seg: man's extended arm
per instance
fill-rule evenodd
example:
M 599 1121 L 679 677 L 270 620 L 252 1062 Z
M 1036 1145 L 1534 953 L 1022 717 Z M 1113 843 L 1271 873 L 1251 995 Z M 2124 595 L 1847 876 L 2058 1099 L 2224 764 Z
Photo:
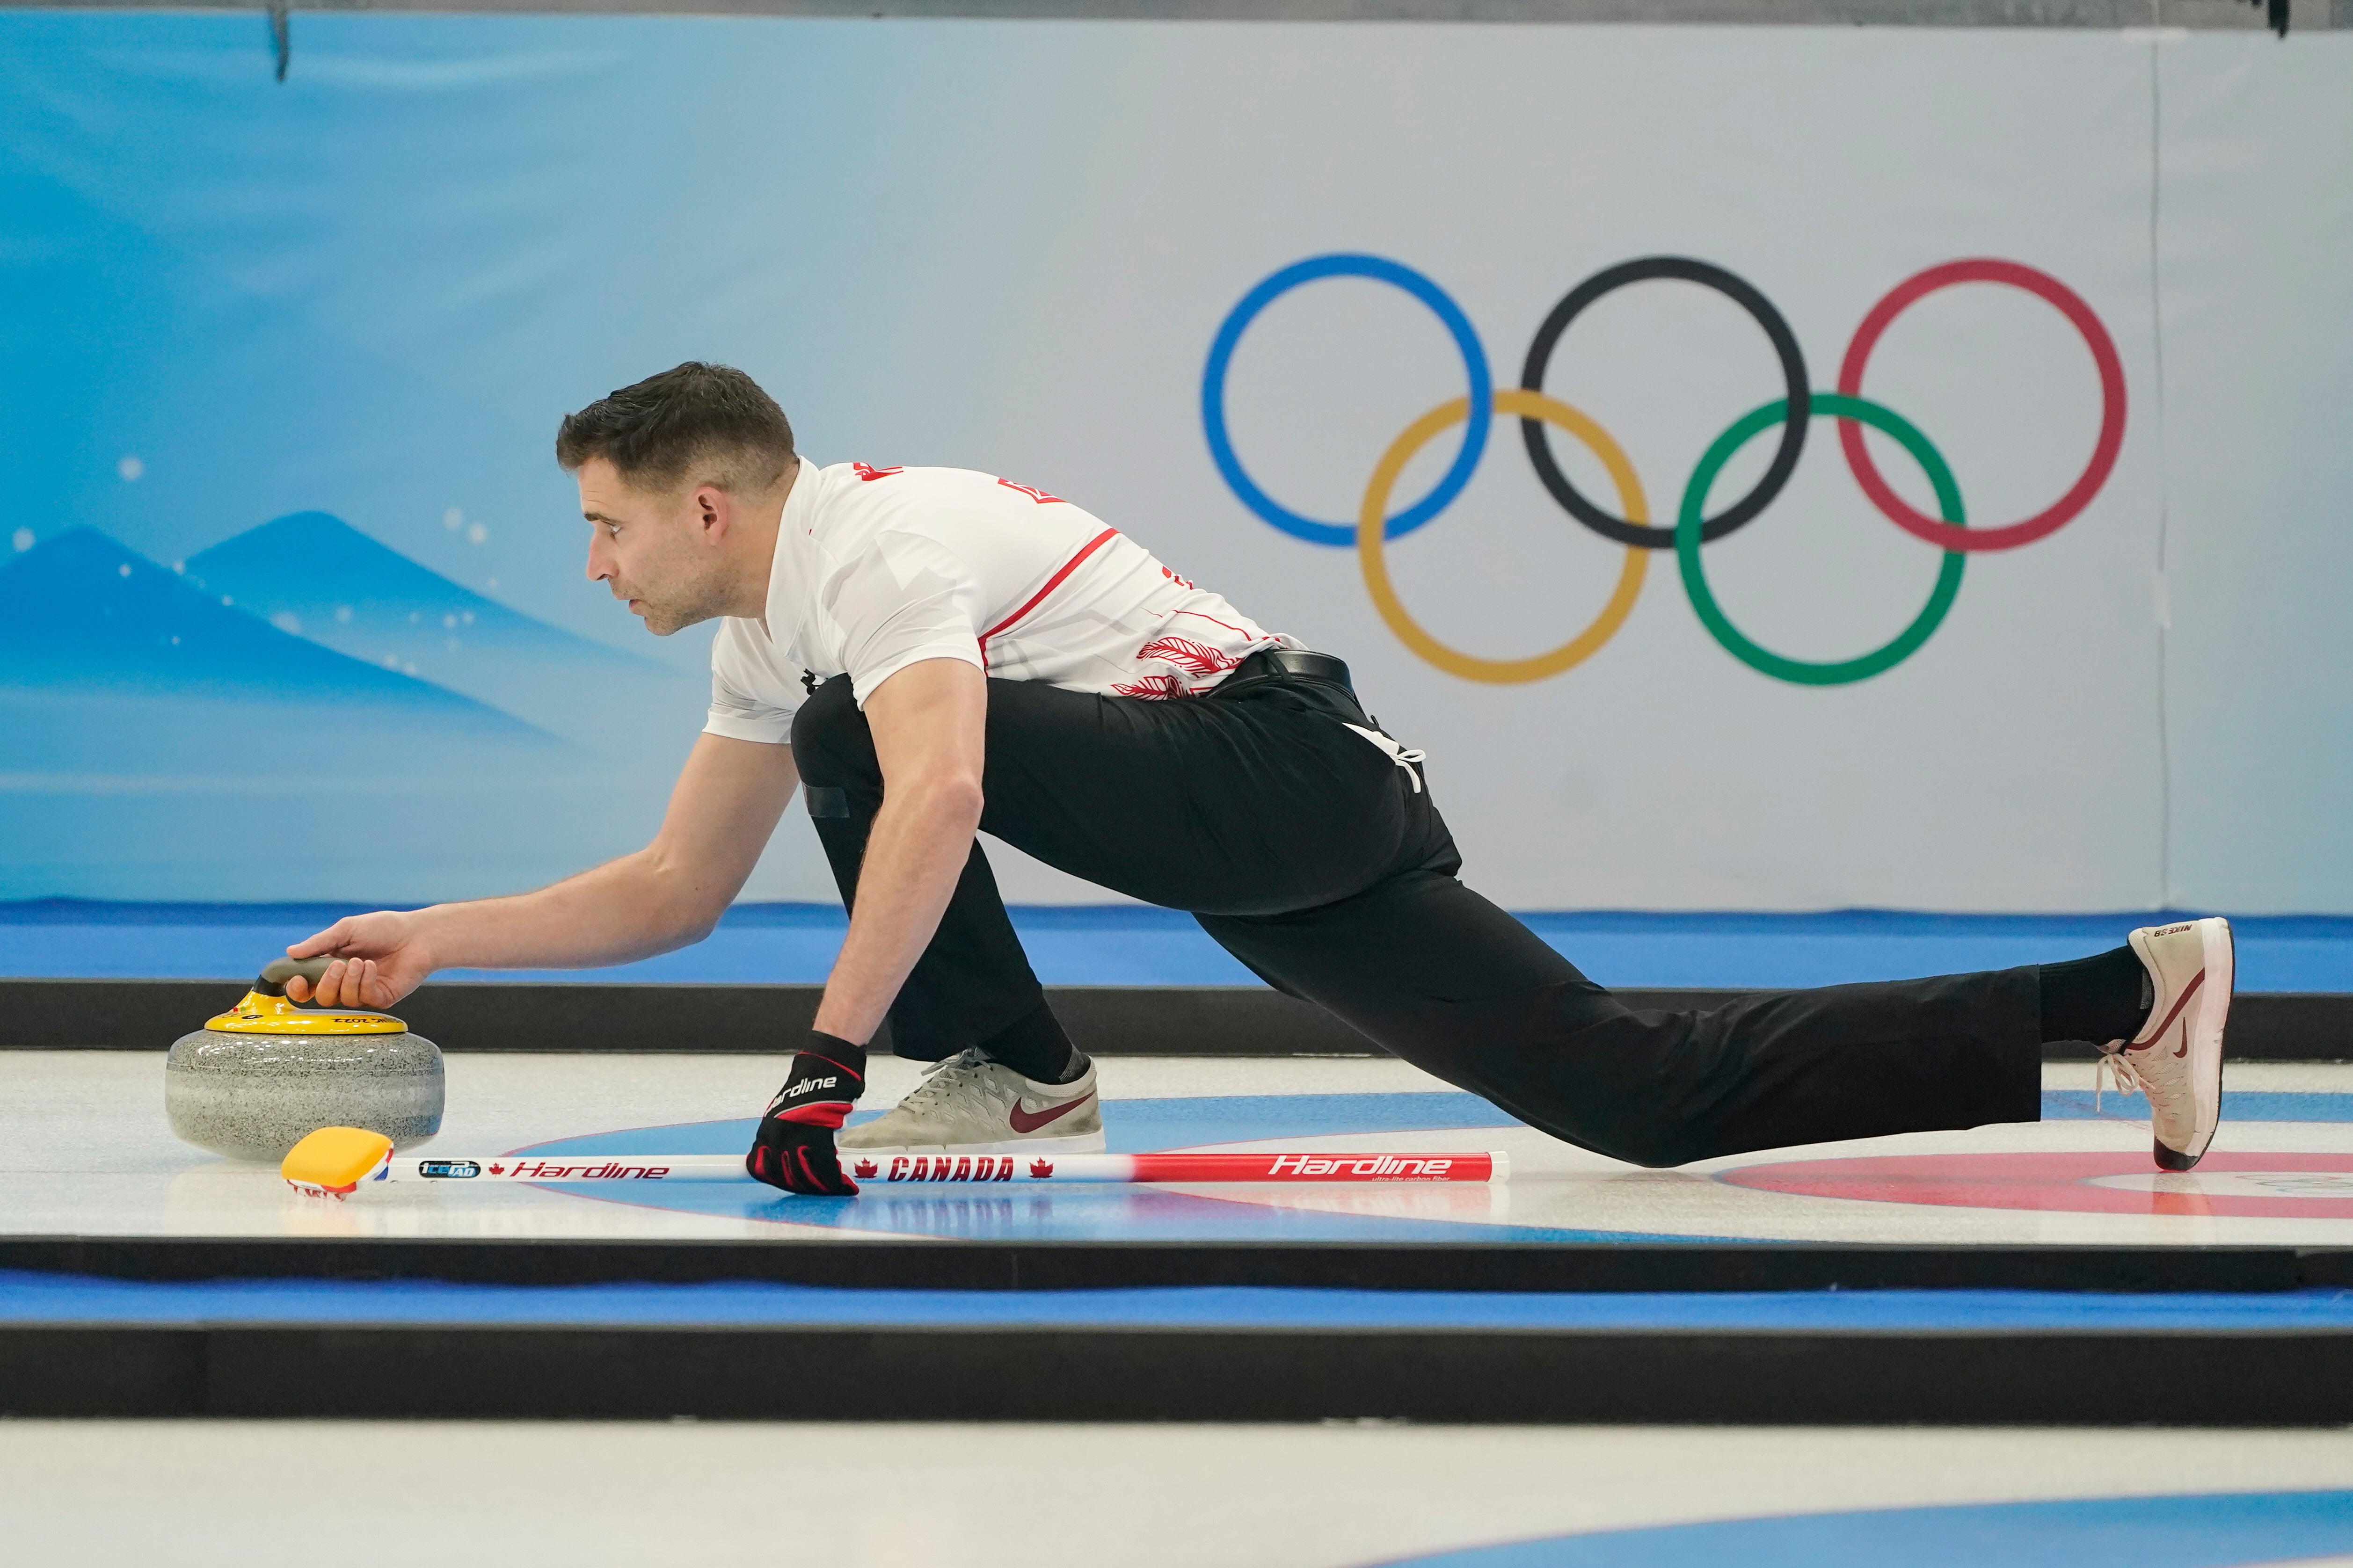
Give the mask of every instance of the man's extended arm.
M 910 971 L 928 945 L 971 852 L 983 807 L 987 682 L 980 668 L 955 658 L 934 658 L 911 665 L 890 677 L 869 697 L 865 708 L 885 784 L 885 796 L 868 841 L 849 932 L 828 983 L 815 1026 L 827 1034 L 861 1045 L 871 1038 Z
M 750 874 L 798 782 L 791 749 L 704 733 L 685 763 L 659 833 L 647 847 L 535 892 L 401 912 L 385 911 L 348 918 L 288 950 L 291 956 L 337 955 L 318 985 L 316 1000 L 325 1005 L 389 1006 L 438 969 L 455 967 L 584 967 L 627 962 L 687 945 L 707 934 Z M 289 994 L 305 1000 L 302 981 L 290 982 Z
M 835 1136 L 864 1091 L 868 1043 L 934 933 L 968 859 L 983 807 L 982 781 L 987 701 L 986 678 L 976 666 L 942 657 L 908 665 L 886 679 L 868 697 L 865 709 L 884 782 L 884 797 L 868 837 L 847 937 L 829 978 L 807 1045 L 794 1058 L 786 1079 L 759 1122 L 744 1164 L 754 1177 L 796 1194 L 849 1196 L 860 1189 L 840 1166 Z

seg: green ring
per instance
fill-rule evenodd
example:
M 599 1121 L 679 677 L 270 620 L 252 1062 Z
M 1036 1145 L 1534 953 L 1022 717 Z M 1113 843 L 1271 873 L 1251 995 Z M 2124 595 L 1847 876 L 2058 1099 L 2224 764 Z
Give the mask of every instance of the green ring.
M 1703 455 L 1683 493 L 1675 528 L 1674 542 L 1683 585 L 1699 618 L 1724 648 L 1760 673 L 1800 685 L 1835 685 L 1869 679 L 1902 662 L 1930 637 L 1956 599 L 1967 562 L 1964 552 L 1948 550 L 1927 603 L 1912 623 L 1883 647 L 1854 658 L 1831 662 L 1800 661 L 1774 653 L 1748 639 L 1725 616 L 1706 583 L 1701 559 L 1703 512 L 1712 484 L 1725 463 L 1746 441 L 1787 419 L 1788 401 L 1768 403 L 1735 422 Z M 1811 398 L 1811 413 L 1860 421 L 1889 434 L 1911 454 L 1931 481 L 1945 522 L 1966 527 L 1958 488 L 1947 464 L 1923 433 L 1895 413 L 1868 399 L 1819 391 Z

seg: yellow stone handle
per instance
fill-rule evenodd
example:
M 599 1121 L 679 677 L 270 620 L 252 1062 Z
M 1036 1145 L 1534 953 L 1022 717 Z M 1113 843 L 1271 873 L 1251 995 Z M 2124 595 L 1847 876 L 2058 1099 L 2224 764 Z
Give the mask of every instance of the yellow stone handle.
M 266 965 L 245 998 L 227 1012 L 207 1021 L 208 1031 L 236 1034 L 395 1034 L 406 1031 L 406 1023 L 396 1017 L 355 1008 L 321 1009 L 295 1003 L 285 995 L 285 982 L 299 974 L 315 986 L 332 960 L 324 956 L 298 961 L 281 957 Z

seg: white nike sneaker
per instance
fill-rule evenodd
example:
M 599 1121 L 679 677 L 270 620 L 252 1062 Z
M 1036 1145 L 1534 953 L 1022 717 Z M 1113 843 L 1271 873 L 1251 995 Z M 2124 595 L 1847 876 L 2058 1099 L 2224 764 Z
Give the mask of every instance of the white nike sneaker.
M 2146 1023 L 2132 1040 L 2107 1042 L 2095 1069 L 2095 1086 L 2112 1077 L 2121 1092 L 2137 1089 L 2150 1100 L 2155 1163 L 2165 1171 L 2189 1171 L 2200 1161 L 2215 1132 L 2220 1117 L 2224 1031 L 2234 984 L 2233 946 L 2228 922 L 2221 917 L 2131 931 L 2128 942 L 2149 974 L 2154 1000 Z
M 923 1080 L 881 1118 L 842 1131 L 836 1142 L 842 1153 L 878 1154 L 949 1152 L 964 1153 L 1093 1152 L 1105 1149 L 1094 1064 L 1071 1084 L 1039 1084 L 972 1048 L 927 1068 Z

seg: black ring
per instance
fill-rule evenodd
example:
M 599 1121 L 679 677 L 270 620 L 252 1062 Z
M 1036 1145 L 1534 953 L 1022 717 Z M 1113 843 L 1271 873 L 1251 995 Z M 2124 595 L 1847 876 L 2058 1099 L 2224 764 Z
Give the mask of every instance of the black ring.
M 1543 321 L 1531 343 L 1523 374 L 1522 388 L 1541 394 L 1545 372 L 1560 336 L 1581 311 L 1608 293 L 1630 283 L 1663 278 L 1689 281 L 1718 290 L 1742 307 L 1765 331 L 1781 363 L 1788 409 L 1778 447 L 1765 474 L 1746 496 L 1701 525 L 1704 543 L 1723 538 L 1757 516 L 1784 488 L 1799 460 L 1810 419 L 1810 394 L 1802 352 L 1786 321 L 1767 299 L 1743 279 L 1714 264 L 1688 258 L 1651 257 L 1624 262 L 1598 272 L 1564 296 Z M 1543 421 L 1522 416 L 1522 433 L 1532 464 L 1547 491 L 1563 509 L 1596 532 L 1620 544 L 1654 550 L 1673 548 L 1675 528 L 1635 523 L 1609 513 L 1580 493 L 1555 462 Z

